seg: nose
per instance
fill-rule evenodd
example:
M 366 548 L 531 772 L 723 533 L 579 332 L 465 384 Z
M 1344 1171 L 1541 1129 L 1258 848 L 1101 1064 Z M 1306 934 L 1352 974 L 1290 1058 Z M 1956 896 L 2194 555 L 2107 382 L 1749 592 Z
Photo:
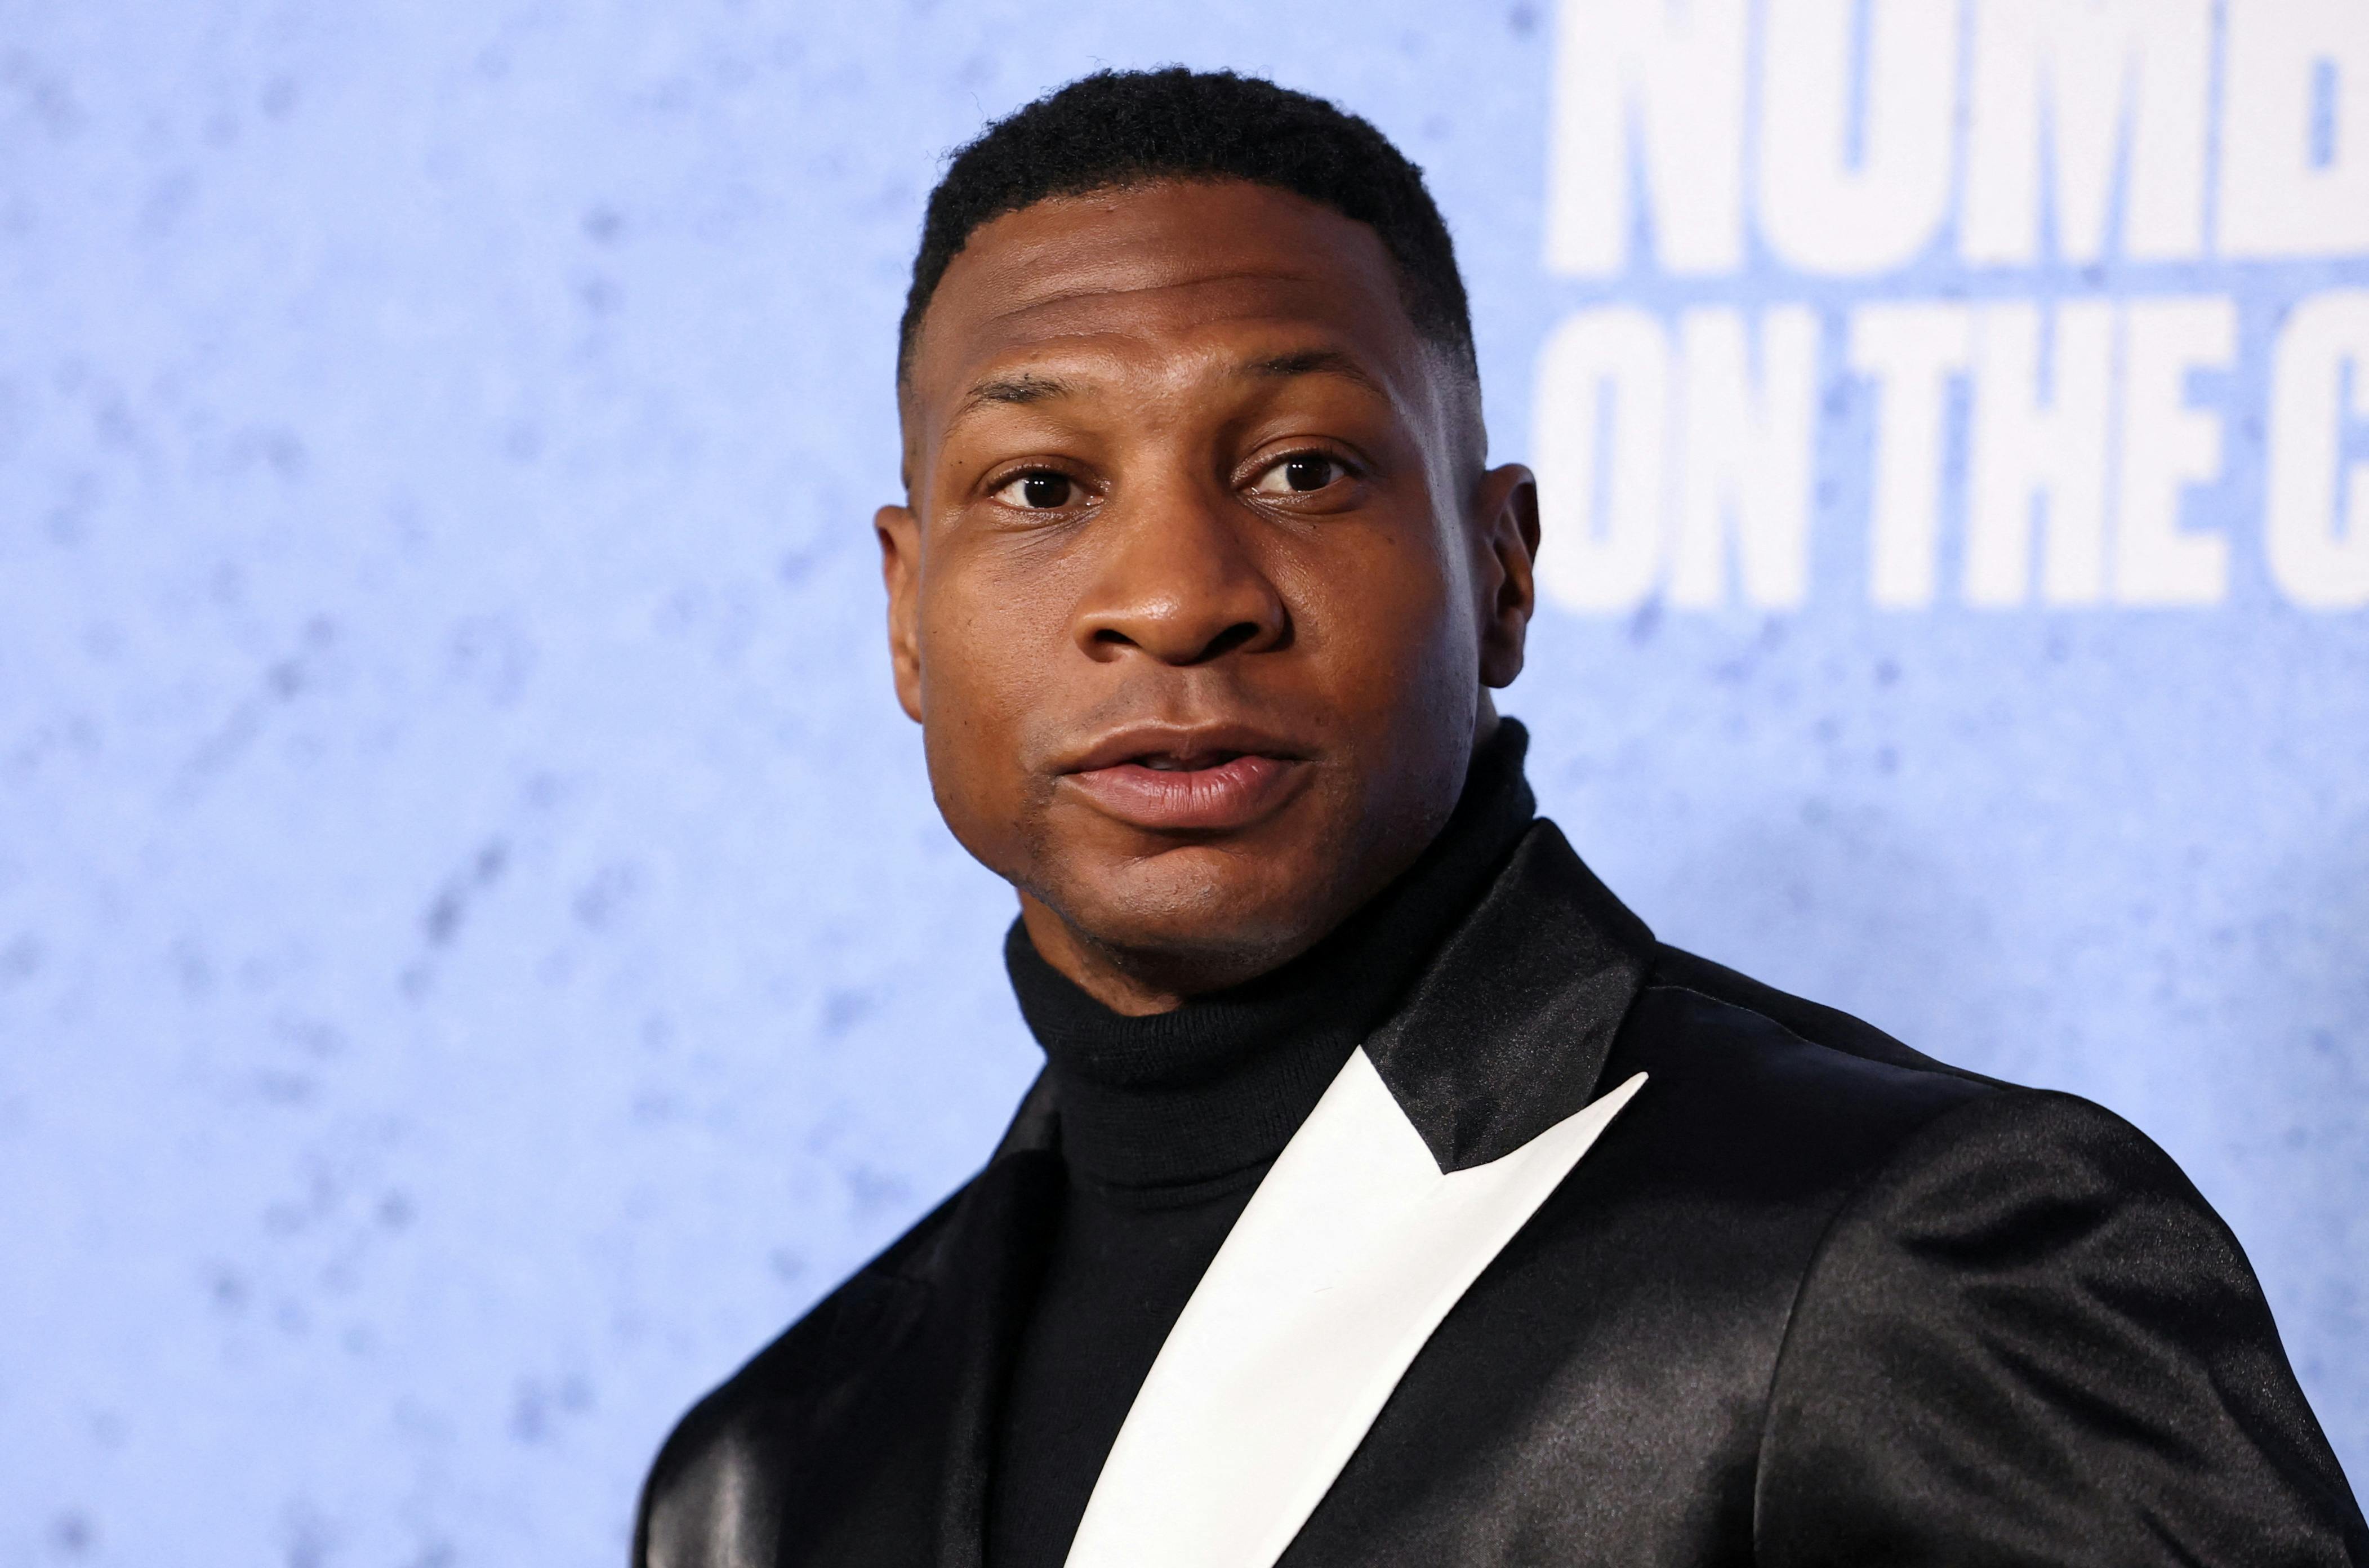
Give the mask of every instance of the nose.
M 1211 497 L 1170 495 L 1157 498 L 1146 496 L 1121 516 L 1107 512 L 1095 524 L 1101 559 L 1075 613 L 1075 639 L 1090 658 L 1107 661 L 1135 648 L 1169 666 L 1200 665 L 1230 653 L 1254 653 L 1282 647 L 1289 636 L 1290 619 L 1284 601 L 1244 533 L 1256 521 L 1230 516 L 1225 503 Z

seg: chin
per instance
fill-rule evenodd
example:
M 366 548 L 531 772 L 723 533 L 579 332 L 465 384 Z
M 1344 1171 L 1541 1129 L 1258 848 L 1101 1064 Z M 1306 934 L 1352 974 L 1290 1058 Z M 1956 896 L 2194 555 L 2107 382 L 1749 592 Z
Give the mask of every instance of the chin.
M 1320 938 L 1328 925 L 1323 878 L 1241 850 L 1190 846 L 1069 878 L 1071 885 L 1047 899 L 1073 929 L 1098 946 L 1139 963 L 1211 972 L 1197 989 L 1233 982 L 1223 977 L 1238 970 L 1243 979 L 1287 960 Z

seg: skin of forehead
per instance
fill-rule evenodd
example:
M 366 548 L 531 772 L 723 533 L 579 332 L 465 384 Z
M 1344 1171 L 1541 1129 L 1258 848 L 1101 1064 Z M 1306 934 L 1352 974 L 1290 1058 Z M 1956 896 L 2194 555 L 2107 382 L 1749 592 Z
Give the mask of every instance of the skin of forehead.
M 909 496 L 921 507 L 928 464 L 967 390 L 986 376 L 1018 372 L 1051 349 L 1170 362 L 1159 368 L 1184 383 L 1207 371 L 1208 344 L 1180 357 L 1178 340 L 1216 330 L 1266 331 L 1275 340 L 1321 338 L 1349 353 L 1381 383 L 1413 429 L 1460 475 L 1478 469 L 1480 444 L 1454 427 L 1479 424 L 1466 379 L 1414 327 L 1404 308 L 1396 265 L 1370 227 L 1292 193 L 1229 179 L 1121 189 L 1042 201 L 984 223 L 950 264 L 921 320 L 909 383 L 899 391 Z

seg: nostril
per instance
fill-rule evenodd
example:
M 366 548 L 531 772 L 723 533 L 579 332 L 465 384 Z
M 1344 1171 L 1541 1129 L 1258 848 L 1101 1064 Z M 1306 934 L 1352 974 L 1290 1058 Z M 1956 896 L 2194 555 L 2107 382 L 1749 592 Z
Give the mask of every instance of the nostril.
M 1203 659 L 1216 658 L 1241 647 L 1258 635 L 1259 628 L 1254 623 L 1242 622 L 1226 628 L 1206 646 L 1201 656 Z

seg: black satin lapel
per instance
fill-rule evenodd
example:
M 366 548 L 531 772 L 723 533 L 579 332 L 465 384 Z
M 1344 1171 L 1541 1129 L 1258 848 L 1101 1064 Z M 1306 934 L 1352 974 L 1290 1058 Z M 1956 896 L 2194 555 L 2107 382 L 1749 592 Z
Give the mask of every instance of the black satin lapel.
M 986 1498 L 996 1413 L 1058 1219 L 1063 1187 L 1059 1156 L 1047 1150 L 1024 1149 L 993 1160 L 962 1194 L 945 1229 L 928 1251 L 876 1281 L 875 1293 L 886 1306 L 822 1349 L 820 1359 L 849 1373 L 815 1402 L 809 1435 L 796 1446 L 797 1460 L 773 1483 L 793 1485 L 795 1501 L 782 1519 L 772 1558 L 783 1568 L 982 1568 Z
M 1482 901 L 1442 945 L 1397 1012 L 1366 1041 L 1367 1054 L 1444 1172 L 1487 1163 L 1516 1149 L 1594 1099 L 1614 1036 L 1642 986 L 1653 951 L 1653 934 L 1587 869 L 1551 821 L 1534 822 Z
M 974 1195 L 979 1205 L 953 1239 L 937 1288 L 941 1310 L 933 1316 L 931 1350 L 946 1368 L 941 1471 L 933 1562 L 943 1568 L 983 1568 L 986 1506 L 998 1415 L 1059 1219 L 1064 1180 L 1058 1153 L 1028 1150 L 1001 1157 L 990 1165 Z
M 990 1163 L 1014 1152 L 1054 1150 L 1059 1146 L 1059 1120 L 1051 1075 L 1041 1070 L 1024 1096 L 1003 1135 L 990 1157 Z
M 916 1518 L 930 1517 L 935 1528 L 932 1551 L 910 1559 L 949 1568 L 983 1568 L 987 1495 L 991 1482 L 997 1418 L 1059 1221 L 1065 1179 L 1058 1152 L 1058 1123 L 1049 1077 L 1041 1073 L 1027 1092 L 988 1167 L 967 1198 L 972 1206 L 955 1230 L 933 1282 L 941 1306 L 931 1325 L 927 1354 L 942 1370 L 945 1402 L 937 1454 L 941 1485 L 933 1516 L 917 1507 Z

